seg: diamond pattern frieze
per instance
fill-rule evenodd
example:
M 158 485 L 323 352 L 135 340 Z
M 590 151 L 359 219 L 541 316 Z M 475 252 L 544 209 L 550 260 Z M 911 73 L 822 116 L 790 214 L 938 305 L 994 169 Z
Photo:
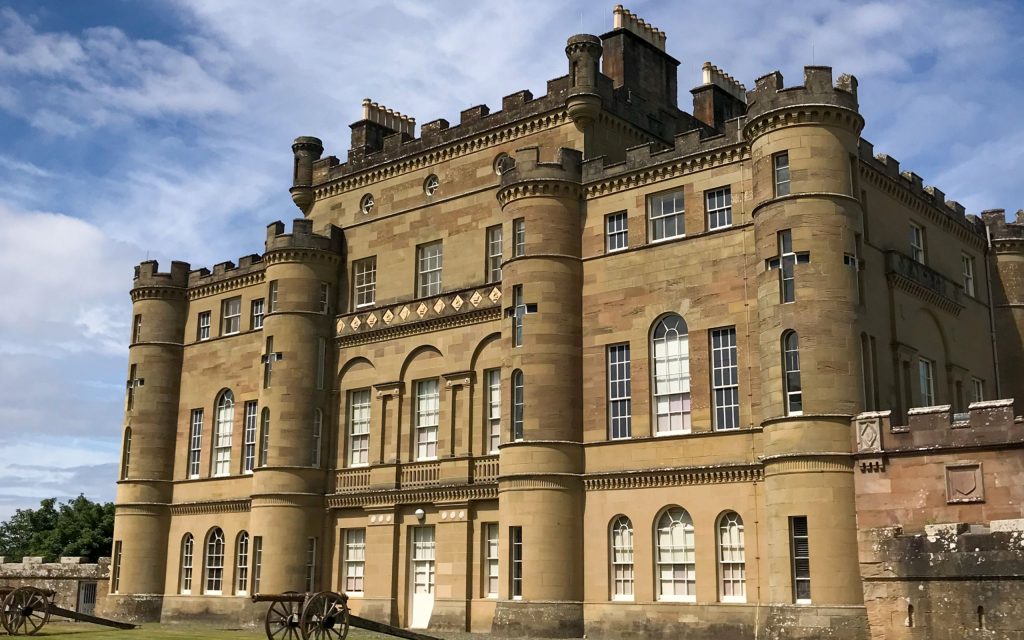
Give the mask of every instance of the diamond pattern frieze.
M 371 329 L 377 324 L 378 320 L 375 313 L 370 313 L 366 320 L 366 323 Z
M 502 296 L 501 292 L 499 288 L 495 287 L 491 291 L 488 297 L 493 303 L 497 303 Z
M 464 301 L 460 295 L 456 295 L 456 297 L 451 301 L 451 306 L 457 311 L 461 310 L 462 306 L 464 305 Z
M 425 316 L 428 311 L 426 304 L 421 302 L 416 310 L 416 314 L 421 318 Z
M 475 291 L 471 297 L 470 296 L 469 302 L 475 307 L 479 306 L 480 303 L 483 299 L 483 295 L 479 291 Z
M 339 318 L 336 323 L 336 332 L 340 334 L 344 331 L 347 325 L 345 319 Z
M 353 330 L 358 330 L 362 323 L 358 317 L 354 317 L 356 318 L 353 318 L 350 324 Z
M 439 298 L 436 301 L 433 306 L 433 309 L 436 314 L 440 314 L 446 307 L 445 303 L 443 299 Z
M 383 315 L 382 318 L 385 324 L 390 324 L 395 316 L 389 308 Z
M 407 306 L 403 306 L 398 315 L 403 321 L 407 319 L 411 313 L 410 308 L 406 305 Z

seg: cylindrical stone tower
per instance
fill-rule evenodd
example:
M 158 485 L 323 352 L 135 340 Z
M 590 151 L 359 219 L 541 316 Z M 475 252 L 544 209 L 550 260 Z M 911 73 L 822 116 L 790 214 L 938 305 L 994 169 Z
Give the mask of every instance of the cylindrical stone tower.
M 995 358 L 998 362 L 998 369 L 993 376 L 999 383 L 986 390 L 986 399 L 1011 398 L 1015 399 L 1015 415 L 1020 415 L 1024 410 L 1024 367 L 1020 366 L 1024 359 L 1024 210 L 1018 210 L 1013 221 L 1007 221 L 1004 209 L 984 210 L 981 216 L 987 228 L 991 249 L 988 256 L 994 329 L 996 334 L 996 349 Z
M 294 159 L 293 176 L 293 185 L 290 191 L 293 201 L 303 214 L 307 214 L 314 201 L 313 182 L 313 163 L 320 158 L 323 152 L 322 142 L 319 138 L 308 136 L 303 136 L 295 139 L 292 147 Z
M 863 602 L 858 570 L 850 420 L 861 408 L 858 340 L 859 304 L 856 274 L 843 255 L 855 256 L 857 237 L 862 231 L 862 209 L 853 189 L 859 134 L 864 122 L 858 112 L 855 78 L 843 76 L 835 88 L 828 67 L 806 67 L 804 86 L 783 90 L 781 73 L 761 77 L 748 96 L 748 110 L 744 133 L 751 146 L 754 180 L 754 232 L 760 272 L 758 277 L 759 343 L 764 435 L 765 486 L 770 586 L 767 599 L 772 602 L 802 602 L 826 605 L 858 605 Z M 805 539 L 809 546 L 809 574 L 793 560 Z
M 274 551 L 262 556 L 260 592 L 304 591 L 309 539 L 322 535 L 323 494 L 326 483 L 321 469 L 313 466 L 313 426 L 315 412 L 319 409 L 325 417 L 332 378 L 330 371 L 332 326 L 330 308 L 341 262 L 341 236 L 333 227 L 331 237 L 313 234 L 311 220 L 295 219 L 292 234 L 285 234 L 281 222 L 268 226 L 265 257 L 268 307 L 263 326 L 262 386 L 259 400 L 262 435 L 264 418 L 268 421 L 265 465 L 254 469 L 250 534 L 262 537 L 263 549 Z M 327 309 L 322 304 L 326 291 Z
M 171 501 L 184 333 L 187 311 L 186 291 L 189 271 L 188 263 L 173 262 L 169 273 L 159 273 L 157 261 L 146 261 L 137 266 L 132 291 L 133 313 L 121 462 L 117 489 L 111 593 L 101 609 L 135 621 L 158 621 L 161 613 L 170 522 L 169 505 Z
M 580 131 L 585 131 L 587 127 L 595 121 L 600 111 L 602 102 L 597 88 L 597 80 L 600 73 L 600 60 L 603 48 L 599 37 L 587 34 L 580 34 L 569 37 L 565 50 L 569 63 L 569 72 L 571 87 L 565 103 L 570 117 Z
M 512 233 L 512 249 L 502 271 L 502 293 L 508 310 L 503 334 L 508 356 L 503 371 L 508 402 L 503 402 L 503 421 L 511 430 L 500 450 L 499 515 L 505 574 L 511 578 L 503 585 L 493 624 L 495 633 L 517 636 L 578 637 L 583 633 L 582 518 L 582 386 L 581 382 L 582 288 L 580 188 L 581 153 L 562 147 L 554 163 L 540 163 L 537 146 L 517 151 L 515 168 L 503 174 L 498 198 L 505 219 L 524 232 L 525 242 L 517 249 L 516 232 Z

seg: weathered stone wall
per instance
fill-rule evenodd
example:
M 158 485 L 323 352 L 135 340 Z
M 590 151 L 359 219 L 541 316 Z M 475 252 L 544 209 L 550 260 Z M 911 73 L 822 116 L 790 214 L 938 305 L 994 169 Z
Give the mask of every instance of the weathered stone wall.
M 31 586 L 55 591 L 54 605 L 77 612 L 79 585 L 84 582 L 97 582 L 96 592 L 97 608 L 107 595 L 110 571 L 110 557 L 100 558 L 97 563 L 84 563 L 80 557 L 63 557 L 57 563 L 43 563 L 40 557 L 26 557 L 19 563 L 7 562 L 5 557 L 0 556 L 0 586 Z

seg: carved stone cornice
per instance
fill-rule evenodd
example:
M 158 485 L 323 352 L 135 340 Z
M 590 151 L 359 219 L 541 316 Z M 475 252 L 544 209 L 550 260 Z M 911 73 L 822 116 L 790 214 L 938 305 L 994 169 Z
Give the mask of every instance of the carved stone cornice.
M 184 300 L 187 296 L 187 289 L 180 287 L 144 286 L 132 289 L 130 293 L 132 302 L 137 302 L 141 300 L 154 299 L 173 299 Z
M 919 195 L 910 188 L 908 182 L 895 179 L 872 165 L 862 160 L 860 164 L 861 168 L 861 175 L 866 178 L 869 183 L 878 188 L 904 205 L 923 215 L 932 222 L 945 230 L 955 234 L 960 239 L 970 243 L 979 250 L 985 247 L 985 237 L 970 227 L 965 219 L 957 219 L 946 209 L 940 208 L 925 200 L 923 195 Z
M 463 290 L 340 316 L 336 321 L 336 341 L 339 348 L 376 342 L 400 337 L 500 319 L 502 295 L 500 285 L 493 284 L 477 288 Z
M 264 262 L 268 265 L 274 264 L 324 262 L 335 265 L 340 263 L 341 256 L 335 252 L 311 247 L 287 247 L 283 248 L 272 249 L 264 255 Z
M 213 514 L 246 512 L 250 511 L 251 503 L 251 499 L 236 499 L 234 500 L 209 501 L 180 503 L 170 505 L 170 511 L 172 515 L 192 515 Z
M 764 472 L 766 476 L 784 474 L 829 472 L 852 473 L 854 469 L 853 454 L 844 452 L 796 452 L 763 457 L 761 461 L 764 466 Z
M 190 288 L 188 292 L 188 297 L 190 301 L 209 296 L 221 294 L 230 291 L 243 288 L 261 283 L 265 280 L 265 272 L 261 271 L 250 273 L 213 283 L 198 286 L 194 288 Z
M 837 200 L 844 201 L 861 206 L 860 200 L 848 194 L 833 192 L 797 192 L 782 196 L 777 196 L 761 202 L 757 204 L 752 208 L 751 213 L 752 218 L 756 217 L 766 207 L 779 202 L 806 199 L 814 199 Z
M 659 164 L 635 171 L 601 179 L 586 184 L 584 189 L 585 195 L 588 199 L 648 185 L 714 167 L 742 161 L 749 158 L 749 147 L 745 142 L 716 148 L 682 157 L 668 159 Z
M 567 179 L 545 178 L 526 179 L 501 188 L 496 195 L 501 207 L 505 207 L 509 203 L 526 198 L 541 197 L 572 199 L 579 199 L 582 193 L 582 186 L 577 182 Z
M 837 105 L 821 103 L 806 103 L 779 107 L 765 112 L 754 117 L 746 122 L 743 129 L 744 138 L 749 141 L 775 130 L 787 127 L 806 125 L 831 126 L 841 126 L 859 135 L 865 124 L 863 117 L 855 110 Z
M 638 470 L 585 474 L 584 485 L 587 491 L 634 489 L 746 482 L 757 482 L 763 480 L 763 469 L 760 463 L 742 463 L 710 466 Z
M 465 502 L 497 499 L 497 484 L 486 484 L 460 485 L 423 488 L 405 490 L 392 489 L 329 495 L 327 499 L 328 507 L 334 509 L 350 507 L 359 507 L 390 506 L 398 504 L 411 504 Z
M 965 307 L 960 301 L 960 287 L 939 273 L 898 252 L 890 250 L 885 252 L 887 280 L 891 285 L 907 292 L 957 317 Z
M 333 179 L 317 185 L 314 189 L 315 199 L 320 200 L 349 191 L 358 189 L 429 166 L 444 162 L 545 130 L 557 127 L 570 122 L 567 112 L 563 106 L 555 110 L 519 121 L 504 127 L 451 142 L 414 156 L 348 176 Z
M 441 374 L 445 381 L 445 386 L 449 388 L 456 388 L 466 386 L 471 386 L 475 381 L 475 371 L 461 371 Z

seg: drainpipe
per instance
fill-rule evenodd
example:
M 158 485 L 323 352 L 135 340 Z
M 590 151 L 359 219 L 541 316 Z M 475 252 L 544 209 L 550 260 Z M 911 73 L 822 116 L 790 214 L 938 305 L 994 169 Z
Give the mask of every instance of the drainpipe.
M 992 294 L 991 273 L 989 256 L 993 254 L 992 241 L 990 229 L 986 224 L 986 241 L 987 245 L 985 265 L 986 273 L 986 279 L 991 342 L 993 355 L 995 388 L 995 395 L 993 399 L 998 399 L 1002 397 L 1001 389 L 999 361 L 996 340 L 996 332 L 994 314 L 994 304 Z

